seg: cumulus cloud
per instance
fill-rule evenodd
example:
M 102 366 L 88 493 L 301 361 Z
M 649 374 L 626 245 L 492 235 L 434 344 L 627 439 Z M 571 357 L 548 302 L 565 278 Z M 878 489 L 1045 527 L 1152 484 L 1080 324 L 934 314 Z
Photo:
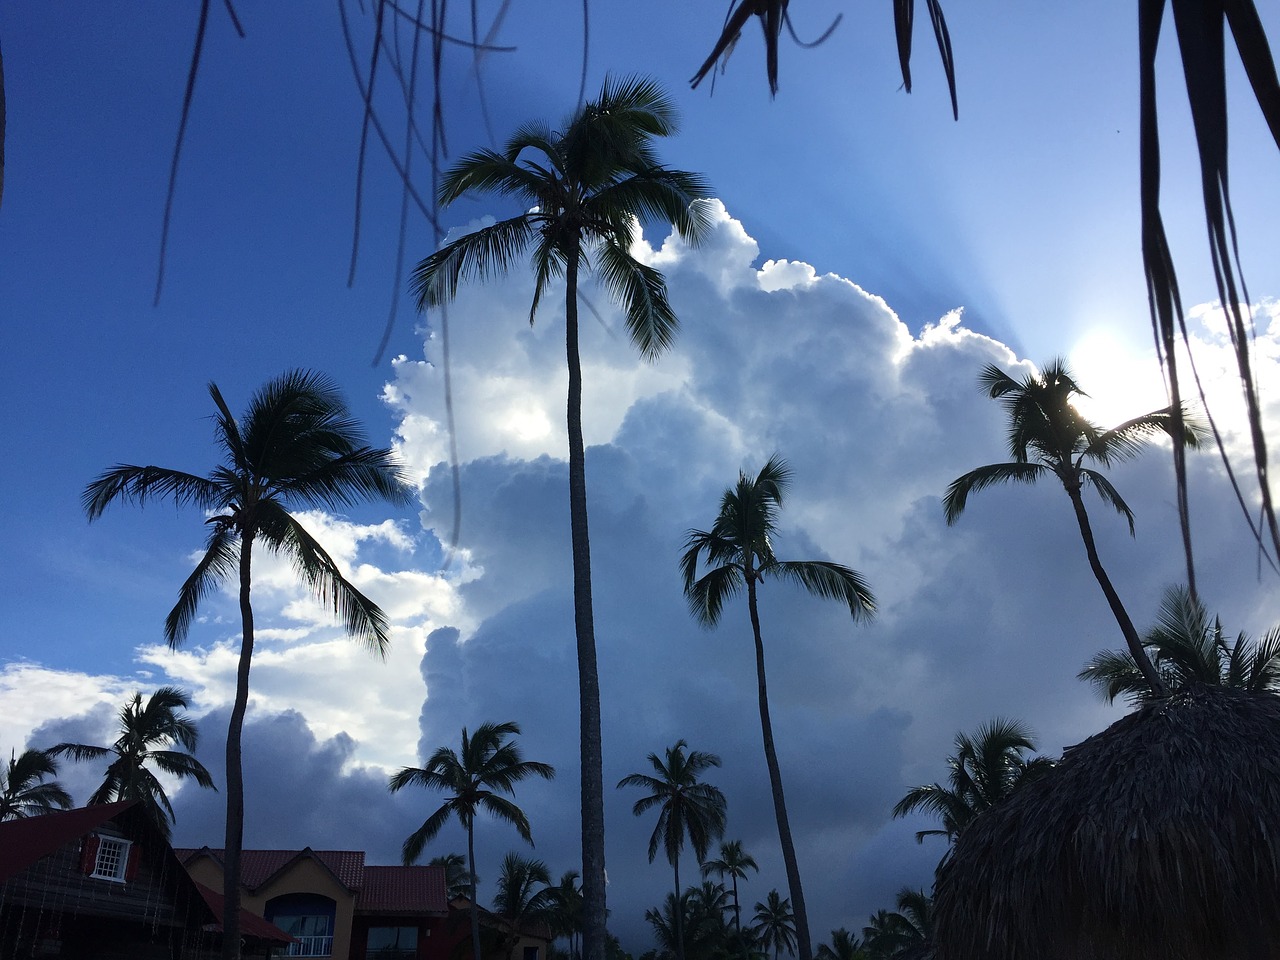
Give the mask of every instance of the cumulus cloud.
M 861 570 L 880 599 L 876 622 L 855 626 L 841 608 L 772 581 L 760 593 L 773 721 L 815 936 L 840 925 L 856 929 L 902 885 L 928 886 L 940 846 L 916 847 L 911 834 L 926 824 L 891 822 L 888 811 L 909 786 L 941 778 L 954 735 L 1000 715 L 1026 720 L 1050 754 L 1098 730 L 1119 715 L 1074 678 L 1088 656 L 1121 640 L 1089 570 L 1066 496 L 1051 484 L 982 491 L 953 529 L 945 526 L 939 498 L 956 475 L 1006 456 L 1000 407 L 977 390 L 977 372 L 994 362 L 1018 377 L 1034 368 L 1002 343 L 966 326 L 960 308 L 914 331 L 883 300 L 848 280 L 795 261 L 765 260 L 747 230 L 716 202 L 712 235 L 695 251 L 673 236 L 656 245 L 637 237 L 637 254 L 665 271 L 682 328 L 673 350 L 653 365 L 637 360 L 618 312 L 588 283 L 582 333 L 589 507 L 603 710 L 611 923 L 632 950 L 648 946 L 642 911 L 665 896 L 669 870 L 644 858 L 652 822 L 631 817 L 632 796 L 611 786 L 678 739 L 724 758 L 713 778 L 729 797 L 729 837 L 741 839 L 762 865 L 743 898 L 785 886 L 760 742 L 752 643 L 744 602 L 731 603 L 716 630 L 697 627 L 685 607 L 676 562 L 686 531 L 711 524 L 723 489 L 779 452 L 796 474 L 775 546 L 779 557 L 835 559 Z M 348 641 L 277 561 L 259 564 L 260 646 L 255 654 L 253 718 L 246 739 L 252 844 L 362 847 L 386 863 L 439 798 L 388 798 L 385 775 L 486 721 L 518 720 L 526 755 L 558 767 L 555 783 L 521 785 L 516 799 L 530 814 L 538 853 L 559 873 L 578 860 L 578 722 L 565 467 L 563 293 L 549 295 L 530 327 L 531 277 L 521 274 L 463 290 L 449 314 L 462 495 L 461 539 L 450 568 L 435 572 L 413 545 L 448 541 L 455 518 L 437 341 L 428 337 L 422 358 L 399 358 L 383 396 L 398 416 L 398 449 L 420 483 L 424 530 L 308 514 L 305 521 L 395 621 L 390 661 L 381 665 Z M 1139 626 L 1150 622 L 1165 586 L 1183 577 L 1167 452 L 1156 448 L 1111 473 L 1138 516 L 1137 538 L 1101 501 L 1089 501 L 1103 559 Z M 1280 620 L 1276 591 L 1258 585 L 1239 514 L 1211 456 L 1192 458 L 1192 491 L 1204 597 L 1230 628 L 1258 632 Z M 224 727 L 239 636 L 233 596 L 213 598 L 187 652 L 140 647 L 141 663 L 194 691 L 209 732 Z M 1090 351 L 1070 352 L 1084 388 L 1125 417 L 1165 403 L 1133 392 L 1127 366 L 1104 370 Z M 1265 301 L 1258 309 L 1259 374 L 1273 427 L 1280 426 L 1277 306 Z M 219 799 L 183 790 L 179 837 L 218 843 Z M 1231 380 L 1213 312 L 1195 313 L 1206 381 Z M 497 823 L 476 831 L 480 855 L 489 865 L 520 841 Z M 68 678 L 66 695 L 114 701 L 125 681 Z M 433 853 L 460 848 L 460 835 L 448 834 Z M 21 685 L 22 664 L 6 667 L 5 682 Z M 39 717 L 75 713 L 58 701 Z

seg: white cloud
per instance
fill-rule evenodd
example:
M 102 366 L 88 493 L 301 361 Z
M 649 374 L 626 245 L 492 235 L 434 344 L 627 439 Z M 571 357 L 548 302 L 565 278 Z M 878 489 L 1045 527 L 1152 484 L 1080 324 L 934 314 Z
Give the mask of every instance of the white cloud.
M 1005 455 L 1000 406 L 981 395 L 975 377 L 987 362 L 1021 374 L 1032 367 L 1003 344 L 966 328 L 959 308 L 914 334 L 879 296 L 797 261 L 766 260 L 746 230 L 716 203 L 713 232 L 696 251 L 670 236 L 656 249 L 640 238 L 635 249 L 665 271 L 682 328 L 672 352 L 651 366 L 637 360 L 618 313 L 591 284 L 583 291 L 602 317 L 583 312 L 582 338 L 596 624 L 605 704 L 605 781 L 610 784 L 680 737 L 725 759 L 716 779 L 730 797 L 730 833 L 743 839 L 764 868 L 745 895 L 784 885 L 760 751 L 750 633 L 741 602 L 730 606 L 717 630 L 703 631 L 687 615 L 675 562 L 686 530 L 711 524 L 722 489 L 778 451 L 796 471 L 776 545 L 780 557 L 830 557 L 863 571 L 881 601 L 878 621 L 855 626 L 841 609 L 770 581 L 760 595 L 773 717 L 815 931 L 859 925 L 903 883 L 926 884 L 933 859 L 909 839 L 917 825 L 890 824 L 887 811 L 909 785 L 939 778 L 954 734 L 1002 714 L 1028 721 L 1049 753 L 1098 729 L 1115 716 L 1073 677 L 1088 655 L 1119 640 L 1088 567 L 1065 495 L 1051 484 L 981 492 L 954 528 L 945 527 L 939 500 L 951 478 Z M 277 558 L 256 560 L 260 643 L 253 664 L 254 717 L 295 748 L 299 768 L 341 770 L 339 806 L 378 794 L 376 767 L 398 766 L 485 720 L 521 721 L 527 755 L 558 765 L 556 784 L 521 792 L 542 855 L 558 870 L 572 868 L 576 852 L 577 717 L 564 434 L 563 295 L 552 290 L 531 329 L 526 320 L 531 278 L 519 275 L 464 290 L 449 316 L 462 497 L 460 553 L 447 573 L 422 570 L 409 527 L 306 514 L 303 521 L 394 622 L 390 661 L 381 665 L 344 636 Z M 1149 623 L 1164 587 L 1182 576 L 1168 459 L 1158 450 L 1114 470 L 1114 481 L 1138 514 L 1138 537 L 1102 505 L 1091 501 L 1101 553 L 1139 625 Z M 1242 526 L 1211 457 L 1194 458 L 1193 485 L 1204 594 L 1229 627 L 1257 633 L 1280 619 L 1275 590 L 1256 588 Z M 398 359 L 384 397 L 400 419 L 398 450 L 421 485 L 425 536 L 447 541 L 454 518 L 437 340 L 427 341 L 423 360 Z M 138 660 L 160 677 L 192 687 L 201 710 L 226 710 L 240 638 L 233 595 L 213 597 L 185 652 L 140 647 Z M 650 823 L 631 818 L 628 797 L 609 791 L 608 852 L 616 928 L 643 950 L 642 910 L 665 895 L 667 871 L 643 862 Z M 1259 375 L 1272 412 L 1280 383 L 1274 303 L 1259 307 Z M 1101 400 L 1129 385 L 1130 364 L 1091 367 L 1092 352 L 1070 355 L 1083 385 Z M 66 686 L 49 717 L 78 697 L 107 703 L 127 684 L 115 678 L 30 678 Z M 383 850 L 418 824 L 399 807 L 348 841 Z M 1233 377 L 1207 312 L 1202 373 L 1216 383 Z M 483 856 L 495 857 L 516 840 L 498 829 L 479 837 Z

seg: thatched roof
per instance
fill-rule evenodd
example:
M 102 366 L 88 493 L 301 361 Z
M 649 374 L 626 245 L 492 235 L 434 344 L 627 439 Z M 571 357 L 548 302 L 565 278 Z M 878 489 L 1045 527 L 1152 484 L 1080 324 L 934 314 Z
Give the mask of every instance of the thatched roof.
M 939 868 L 935 890 L 936 960 L 1275 960 L 1280 957 L 1280 697 L 1198 685 L 1122 718 L 1103 732 L 1067 750 L 1058 767 L 978 818 L 962 835 Z

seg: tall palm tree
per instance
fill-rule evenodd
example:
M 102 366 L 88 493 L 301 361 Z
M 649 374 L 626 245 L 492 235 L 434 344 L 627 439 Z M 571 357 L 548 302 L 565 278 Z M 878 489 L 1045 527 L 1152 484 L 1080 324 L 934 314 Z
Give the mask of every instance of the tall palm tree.
M 524 125 L 509 139 L 501 153 L 482 149 L 462 159 L 442 177 L 438 200 L 444 206 L 472 192 L 493 192 L 519 199 L 525 212 L 463 236 L 420 262 L 411 281 L 421 310 L 453 299 L 460 280 L 504 274 L 530 248 L 535 281 L 530 321 L 551 281 L 563 276 L 566 286 L 567 428 L 569 444 L 569 488 L 575 629 L 580 691 L 583 879 L 586 957 L 604 960 L 606 939 L 603 782 L 598 677 L 592 603 L 578 323 L 579 273 L 595 263 L 598 275 L 612 296 L 623 305 L 632 341 L 646 359 L 654 359 L 671 344 L 678 321 L 668 301 L 663 274 L 629 254 L 636 216 L 666 219 L 691 243 L 703 236 L 709 223 L 704 205 L 696 201 L 710 192 L 702 177 L 659 165 L 652 141 L 676 132 L 675 107 L 651 80 L 628 79 L 615 83 L 607 79 L 597 99 L 581 106 L 557 133 L 541 122 Z
M 1242 632 L 1231 642 L 1225 638 L 1220 619 L 1210 619 L 1207 609 L 1185 586 L 1174 586 L 1165 591 L 1155 625 L 1143 638 L 1143 646 L 1147 649 L 1167 691 L 1171 695 L 1192 683 L 1234 687 L 1255 692 L 1280 691 L 1280 626 L 1275 627 L 1255 644 Z M 1078 676 L 1094 685 L 1109 702 L 1122 695 L 1136 706 L 1158 699 L 1146 683 L 1130 654 L 1118 651 L 1104 651 L 1094 656 Z
M 748 870 L 758 871 L 759 867 L 754 858 L 745 851 L 740 840 L 723 842 L 720 847 L 719 855 L 716 859 L 707 861 L 702 864 L 702 873 L 704 877 L 714 874 L 722 878 L 731 878 L 735 929 L 741 929 L 738 884 L 739 879 L 746 879 Z
M 676 943 L 678 960 L 684 960 L 682 919 L 679 915 L 681 888 L 679 872 L 679 858 L 687 837 L 699 864 L 705 860 L 710 844 L 721 836 L 725 825 L 727 801 L 719 788 L 698 779 L 706 770 L 722 765 L 719 756 L 701 751 L 685 752 L 686 742 L 682 739 L 665 751 L 665 758 L 652 753 L 647 756 L 655 775 L 635 773 L 621 779 L 617 787 L 636 786 L 650 792 L 633 804 L 633 814 L 639 816 L 657 807 L 659 813 L 658 820 L 650 839 L 648 850 L 649 863 L 653 862 L 661 844 L 673 868 L 677 914 Z
M 21 756 L 11 751 L 11 758 L 6 767 L 0 767 L 0 821 L 47 814 L 59 809 L 68 809 L 73 805 L 71 797 L 56 780 L 45 782 L 45 778 L 57 777 L 57 761 L 46 751 L 27 749 Z
M 517 723 L 509 721 L 502 723 L 484 722 L 472 735 L 463 727 L 460 752 L 448 747 L 438 747 L 422 768 L 404 767 L 390 778 L 389 789 L 394 793 L 407 786 L 414 785 L 449 794 L 441 806 L 404 841 L 402 853 L 404 865 L 410 865 L 419 858 L 426 844 L 432 840 L 451 817 L 456 817 L 467 834 L 470 881 L 471 927 L 474 960 L 480 960 L 481 954 L 474 848 L 474 820 L 478 810 L 513 825 L 521 837 L 533 846 L 530 827 L 526 814 L 513 802 L 500 794 L 512 794 L 517 783 L 533 776 L 549 779 L 554 778 L 554 768 L 545 763 L 524 760 L 519 745 L 513 738 L 521 732 Z
M 781 897 L 776 889 L 768 892 L 765 901 L 755 903 L 754 929 L 761 945 L 766 950 L 772 948 L 774 960 L 778 960 L 780 952 L 784 950 L 789 954 L 795 955 L 799 939 L 796 920 L 790 901 Z
M 754 478 L 740 472 L 737 487 L 725 490 L 718 515 L 710 531 L 689 530 L 681 563 L 685 592 L 693 616 L 707 628 L 718 623 L 725 600 L 738 594 L 745 585 L 755 647 L 759 708 L 764 748 L 777 823 L 799 941 L 799 960 L 811 960 L 811 944 L 804 898 L 788 817 L 769 711 L 764 652 L 757 602 L 757 585 L 768 576 L 793 581 L 815 596 L 844 602 L 855 621 L 869 619 L 875 612 L 875 599 L 859 572 L 830 561 L 785 561 L 776 559 L 771 542 L 777 527 L 777 516 L 792 475 L 784 460 L 774 454 Z M 711 569 L 698 579 L 699 561 L 704 556 Z
M 1088 461 L 1104 467 L 1136 457 L 1154 434 L 1164 433 L 1183 447 L 1196 448 L 1201 444 L 1202 427 L 1174 406 L 1143 414 L 1107 430 L 1094 425 L 1073 407 L 1073 398 L 1084 395 L 1063 360 L 1054 358 L 1040 374 L 1028 374 L 1020 383 L 992 363 L 978 377 L 985 393 L 1003 403 L 1009 420 L 1008 445 L 1013 461 L 984 465 L 952 481 L 942 503 L 948 525 L 956 523 L 965 508 L 970 494 L 994 485 L 1013 482 L 1032 483 L 1050 475 L 1058 477 L 1071 502 L 1092 571 L 1100 586 L 1136 663 L 1153 691 L 1163 693 L 1162 680 L 1145 653 L 1139 636 L 1100 559 L 1082 493 L 1085 486 L 1092 486 L 1103 500 L 1127 519 L 1131 535 L 1135 532 L 1133 512 L 1103 473 L 1084 465 Z
M 503 919 L 506 930 L 501 956 L 503 960 L 510 960 L 513 951 L 520 938 L 522 929 L 533 923 L 553 924 L 556 901 L 555 889 L 551 884 L 549 870 L 543 861 L 523 857 L 510 851 L 502 861 L 493 906 L 495 912 Z
M 215 383 L 207 387 L 215 406 L 215 436 L 225 458 L 205 477 L 156 466 L 115 465 L 87 486 L 82 501 L 91 521 L 117 500 L 144 504 L 153 499 L 166 499 L 210 513 L 205 553 L 180 589 L 178 602 L 165 620 L 165 637 L 173 649 L 184 641 L 201 600 L 224 581 L 238 579 L 242 637 L 226 750 L 227 811 L 225 848 L 223 957 L 232 960 L 239 956 L 239 885 L 244 813 L 241 743 L 255 633 L 251 599 L 253 547 L 257 544 L 290 558 L 298 575 L 357 639 L 382 656 L 389 641 L 388 624 L 382 611 L 343 576 L 338 566 L 290 510 L 296 507 L 336 509 L 378 499 L 407 504 L 412 497 L 390 450 L 369 447 L 333 381 L 312 371 L 294 370 L 273 379 L 255 393 L 243 418 L 236 420 Z
M 198 730 L 193 720 L 179 711 L 189 708 L 189 696 L 180 689 L 166 686 L 158 689 L 144 702 L 141 693 L 136 693 L 121 710 L 119 716 L 119 736 L 111 747 L 62 742 L 47 751 L 52 756 L 69 756 L 78 762 L 112 757 L 102 783 L 88 800 L 91 805 L 139 799 L 164 837 L 169 838 L 175 815 L 165 790 L 148 765 L 179 779 L 191 779 L 201 787 L 215 789 L 210 774 L 193 755 L 198 741 Z
M 912 788 L 893 808 L 893 817 L 899 818 L 917 810 L 925 810 L 941 819 L 942 828 L 916 832 L 918 843 L 928 836 L 945 836 L 950 843 L 982 812 L 999 803 L 1025 784 L 1041 776 L 1056 764 L 1048 757 L 1026 757 L 1023 752 L 1035 751 L 1035 742 L 1026 727 L 1017 721 L 997 718 L 971 734 L 961 732 L 955 739 L 955 754 L 946 759 L 949 770 L 947 786 L 937 783 Z

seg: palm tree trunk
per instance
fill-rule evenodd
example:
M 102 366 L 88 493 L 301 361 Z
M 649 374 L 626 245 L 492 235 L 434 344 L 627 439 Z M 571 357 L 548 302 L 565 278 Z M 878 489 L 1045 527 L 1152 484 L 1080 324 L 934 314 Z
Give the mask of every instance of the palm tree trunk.
M 224 849 L 223 906 L 223 933 L 222 960 L 240 960 L 240 928 L 239 924 L 241 859 L 243 841 L 244 811 L 242 764 L 242 733 L 249 691 L 249 675 L 254 642 L 254 622 L 250 596 L 251 588 L 251 558 L 253 531 L 247 528 L 241 534 L 239 570 L 239 598 L 242 621 L 242 645 L 237 671 L 236 691 L 228 731 L 226 747 L 226 768 L 227 806 Z
M 798 960 L 812 960 L 808 923 L 800 876 L 787 814 L 780 771 L 773 736 L 768 704 L 764 650 L 758 614 L 755 576 L 748 570 L 747 583 L 750 616 L 755 642 L 760 716 L 766 761 L 770 780 L 777 823 L 795 921 L 798 945 Z
M 469 892 L 471 904 L 470 914 L 473 951 L 473 960 L 481 960 L 481 949 L 479 929 L 479 921 L 475 861 L 473 823 L 467 825 L 468 844 L 469 882 Z
M 735 930 L 740 930 L 740 906 L 737 879 L 737 875 L 733 873 L 732 878 L 734 902 Z
M 675 911 L 677 960 L 684 960 L 684 923 L 681 894 L 681 887 L 679 879 L 678 853 L 673 862 L 675 889 L 675 899 L 674 903 Z
M 1148 657 L 1139 635 L 1099 559 L 1089 519 L 1077 484 L 1074 488 L 1068 486 L 1067 491 L 1073 506 L 1092 571 L 1105 596 L 1124 637 L 1131 656 L 1154 694 L 1159 697 L 1167 696 L 1167 692 L 1161 678 Z
M 606 947 L 606 911 L 601 724 L 600 699 L 593 617 L 585 468 L 585 454 L 582 427 L 582 377 L 578 341 L 577 281 L 580 253 L 576 247 L 570 253 L 566 267 L 566 349 L 568 373 L 567 424 L 569 444 L 569 484 L 575 627 L 580 694 L 581 810 L 582 829 L 582 883 L 584 924 L 583 947 L 584 960 L 604 960 Z

